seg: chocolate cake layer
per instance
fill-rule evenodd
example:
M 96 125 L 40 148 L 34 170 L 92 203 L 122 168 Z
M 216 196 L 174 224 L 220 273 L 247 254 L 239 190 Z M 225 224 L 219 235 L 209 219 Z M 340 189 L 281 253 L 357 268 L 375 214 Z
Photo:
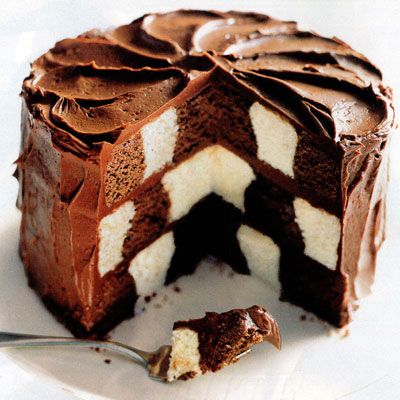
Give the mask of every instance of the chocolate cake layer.
M 381 72 L 364 57 L 343 42 L 299 30 L 293 21 L 281 21 L 256 13 L 181 10 L 165 14 L 150 14 L 109 32 L 91 31 L 72 39 L 64 39 L 32 64 L 32 72 L 23 84 L 22 141 L 18 168 L 21 187 L 18 203 L 22 211 L 20 250 L 30 283 L 59 316 L 75 328 L 75 334 L 100 336 L 120 320 L 133 314 L 133 304 L 182 275 L 191 273 L 204 256 L 211 254 L 229 263 L 236 272 L 255 274 L 276 289 L 282 298 L 300 305 L 339 327 L 349 323 L 351 310 L 361 296 L 368 292 L 373 280 L 376 253 L 383 238 L 386 183 L 387 141 L 394 124 L 391 91 L 382 84 Z
M 204 318 L 175 322 L 173 328 L 172 347 L 167 374 L 168 380 L 172 381 L 178 379 L 185 380 L 210 371 L 215 372 L 230 364 L 238 361 L 240 357 L 249 352 L 253 345 L 267 341 L 280 350 L 280 335 L 279 328 L 275 320 L 265 309 L 258 306 L 253 306 L 247 309 L 236 309 L 223 313 L 207 312 Z

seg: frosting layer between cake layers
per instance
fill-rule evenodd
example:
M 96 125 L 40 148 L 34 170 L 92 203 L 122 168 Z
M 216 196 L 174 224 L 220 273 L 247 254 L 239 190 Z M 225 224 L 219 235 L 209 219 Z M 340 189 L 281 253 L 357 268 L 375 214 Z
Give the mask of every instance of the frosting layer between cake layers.
M 253 13 L 181 10 L 165 14 L 150 14 L 111 31 L 91 31 L 72 39 L 63 40 L 33 63 L 31 75 L 24 81 L 21 154 L 17 164 L 21 189 L 18 203 L 22 211 L 20 252 L 31 284 L 76 335 L 102 335 L 122 319 L 133 314 L 134 306 L 159 288 L 194 270 L 199 261 L 209 253 L 228 263 L 239 273 L 254 274 L 277 290 L 282 298 L 312 311 L 337 326 L 345 325 L 358 298 L 368 292 L 373 279 L 376 253 L 383 239 L 387 174 L 386 144 L 394 123 L 390 90 L 381 85 L 381 72 L 364 57 L 343 42 L 298 30 L 296 24 Z

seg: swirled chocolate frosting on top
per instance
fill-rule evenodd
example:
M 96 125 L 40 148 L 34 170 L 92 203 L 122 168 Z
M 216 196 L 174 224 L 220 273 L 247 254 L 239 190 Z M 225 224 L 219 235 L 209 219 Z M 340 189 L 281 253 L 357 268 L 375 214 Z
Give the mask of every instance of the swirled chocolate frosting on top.
M 25 96 L 29 95 L 31 108 L 37 109 L 49 123 L 67 132 L 83 142 L 115 141 L 123 127 L 143 120 L 163 104 L 175 98 L 185 87 L 189 90 L 199 75 L 218 67 L 302 126 L 338 141 L 373 134 L 385 134 L 393 124 L 390 91 L 381 84 L 381 73 L 368 59 L 337 38 L 326 38 L 312 32 L 298 30 L 296 22 L 282 21 L 257 13 L 182 10 L 164 14 L 150 14 L 110 31 L 91 31 L 72 39 L 65 39 L 33 63 L 31 76 L 24 83 Z
M 384 236 L 387 152 L 385 148 L 394 125 L 391 90 L 383 85 L 381 72 L 368 59 L 337 38 L 325 38 L 313 32 L 299 30 L 296 23 L 251 12 L 180 10 L 163 14 L 149 14 L 117 28 L 103 31 L 93 30 L 58 43 L 33 63 L 31 73 L 23 82 L 22 146 L 17 168 L 21 185 L 19 204 L 22 211 L 21 255 L 31 284 L 77 335 L 101 335 L 131 314 L 164 285 L 193 272 L 201 259 L 210 254 L 230 265 L 237 272 L 257 276 L 278 290 L 282 299 L 301 306 L 337 326 L 348 324 L 355 301 L 369 291 L 374 275 L 376 254 Z

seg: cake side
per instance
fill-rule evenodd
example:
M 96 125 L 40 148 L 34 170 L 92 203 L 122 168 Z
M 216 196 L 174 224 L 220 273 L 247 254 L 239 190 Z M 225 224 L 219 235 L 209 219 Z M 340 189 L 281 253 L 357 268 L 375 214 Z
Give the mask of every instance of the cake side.
M 19 202 L 22 213 L 20 247 L 20 253 L 30 285 L 37 291 L 50 310 L 77 336 L 87 336 L 94 332 L 100 336 L 106 333 L 124 318 L 132 316 L 134 304 L 136 300 L 133 279 L 129 276 L 111 275 L 106 283 L 100 280 L 95 265 L 95 247 L 97 227 L 97 217 L 96 210 L 99 187 L 98 166 L 94 159 L 81 158 L 59 147 L 54 141 L 54 132 L 38 118 L 33 118 L 23 98 L 23 108 L 22 153 L 17 163 L 21 189 Z

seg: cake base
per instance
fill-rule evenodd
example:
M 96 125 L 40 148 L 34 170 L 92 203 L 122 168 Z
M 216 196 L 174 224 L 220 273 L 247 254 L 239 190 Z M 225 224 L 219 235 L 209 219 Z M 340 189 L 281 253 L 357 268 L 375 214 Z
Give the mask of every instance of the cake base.
M 52 299 L 43 297 L 41 299 L 44 304 L 56 319 L 61 323 L 77 338 L 82 338 L 99 340 L 109 338 L 109 332 L 122 322 L 122 321 L 133 317 L 134 315 L 134 307 L 135 301 L 133 296 L 129 295 L 117 300 L 107 311 L 106 315 L 88 330 L 80 321 L 74 318 L 70 310 L 62 307 Z

